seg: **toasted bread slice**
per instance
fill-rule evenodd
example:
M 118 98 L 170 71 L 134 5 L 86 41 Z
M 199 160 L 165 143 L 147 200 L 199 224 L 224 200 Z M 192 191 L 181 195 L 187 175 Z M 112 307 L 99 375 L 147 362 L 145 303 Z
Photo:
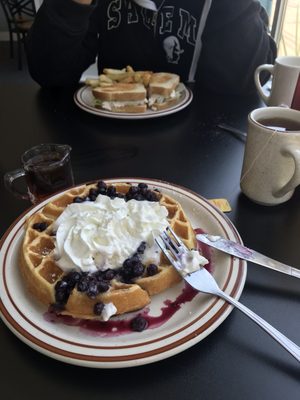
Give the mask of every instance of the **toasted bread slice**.
M 160 73 L 154 73 L 151 78 L 149 83 L 148 92 L 148 102 L 149 108 L 156 111 L 166 109 L 174 105 L 179 101 L 180 97 L 180 93 L 176 90 L 180 82 L 180 77 L 176 74 L 162 72 Z
M 180 81 L 180 79 L 179 75 L 170 73 L 162 72 L 158 72 L 160 73 L 153 73 L 150 80 L 148 90 L 148 96 L 150 97 L 153 95 L 160 95 L 165 97 L 169 97 L 174 90 L 175 90 L 178 85 Z
M 103 87 L 98 87 L 93 89 L 92 92 L 95 98 L 104 101 L 137 101 L 141 100 L 142 102 L 146 97 L 146 90 L 143 84 L 139 83 L 113 83 L 112 85 Z

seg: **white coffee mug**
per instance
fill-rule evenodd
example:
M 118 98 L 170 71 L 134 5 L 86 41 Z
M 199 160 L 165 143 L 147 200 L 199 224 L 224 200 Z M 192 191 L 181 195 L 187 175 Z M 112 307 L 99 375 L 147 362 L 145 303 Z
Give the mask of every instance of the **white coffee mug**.
M 254 110 L 248 115 L 248 130 L 243 163 L 240 181 L 240 186 L 243 193 L 249 198 L 255 202 L 264 205 L 275 205 L 285 202 L 291 198 L 295 189 L 300 183 L 300 111 L 282 107 L 267 107 Z M 288 127 L 285 131 L 283 126 Z
M 300 99 L 300 57 L 294 56 L 281 56 L 276 59 L 274 65 L 270 64 L 265 64 L 258 67 L 257 68 L 254 75 L 255 84 L 259 94 L 263 101 L 269 106 L 287 106 L 295 109 L 299 109 Z M 269 96 L 263 90 L 260 81 L 260 73 L 263 71 L 268 71 L 272 76 L 271 91 Z

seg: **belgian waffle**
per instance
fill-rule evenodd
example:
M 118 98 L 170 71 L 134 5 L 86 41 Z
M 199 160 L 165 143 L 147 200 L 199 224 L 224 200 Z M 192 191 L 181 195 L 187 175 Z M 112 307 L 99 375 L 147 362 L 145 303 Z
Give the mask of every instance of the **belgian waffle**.
M 42 210 L 34 214 L 26 220 L 25 234 L 20 257 L 20 268 L 25 282 L 33 296 L 45 305 L 54 307 L 57 313 L 80 318 L 90 319 L 99 318 L 95 312 L 95 305 L 113 303 L 116 308 L 116 315 L 140 309 L 149 304 L 152 296 L 165 290 L 181 281 L 181 277 L 162 255 L 155 271 L 149 272 L 146 265 L 142 274 L 134 279 L 125 280 L 117 274 L 105 282 L 108 289 L 94 296 L 89 296 L 83 291 L 78 290 L 78 275 L 73 275 L 74 280 L 63 304 L 57 301 L 57 287 L 62 286 L 61 282 L 70 281 L 69 277 L 57 264 L 54 257 L 55 241 L 55 233 L 53 229 L 53 223 L 67 206 L 78 199 L 93 200 L 100 185 L 96 182 L 71 189 L 44 206 Z M 195 235 L 191 225 L 180 204 L 171 197 L 155 189 L 153 190 L 148 189 L 152 201 L 154 196 L 159 203 L 168 209 L 168 223 L 189 248 L 195 248 Z M 113 187 L 113 192 L 125 197 L 132 189 L 132 185 L 128 183 L 115 183 L 107 187 Z

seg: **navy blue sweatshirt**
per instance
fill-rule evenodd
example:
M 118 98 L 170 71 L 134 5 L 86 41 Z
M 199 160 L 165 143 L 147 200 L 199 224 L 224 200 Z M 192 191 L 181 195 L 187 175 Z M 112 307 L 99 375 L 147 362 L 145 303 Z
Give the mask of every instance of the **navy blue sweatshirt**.
M 113 68 L 122 68 L 129 64 L 136 70 L 165 71 L 179 73 L 183 82 L 196 82 L 196 86 L 202 86 L 219 93 L 246 94 L 254 90 L 253 74 L 256 67 L 263 63 L 272 63 L 276 56 L 276 45 L 267 32 L 267 17 L 264 10 L 256 0 L 156 0 L 157 12 L 142 7 L 133 0 L 96 0 L 89 6 L 76 3 L 71 0 L 45 0 L 39 10 L 27 41 L 27 50 L 29 69 L 32 77 L 43 87 L 72 85 L 78 82 L 83 71 L 97 60 L 100 72 L 104 67 Z

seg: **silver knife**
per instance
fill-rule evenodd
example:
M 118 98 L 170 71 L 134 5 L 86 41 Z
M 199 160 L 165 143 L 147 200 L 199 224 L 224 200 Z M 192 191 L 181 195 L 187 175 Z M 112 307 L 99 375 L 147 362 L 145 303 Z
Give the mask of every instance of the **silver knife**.
M 300 279 L 300 270 L 272 259 L 256 251 L 246 247 L 238 243 L 225 239 L 220 236 L 211 235 L 207 234 L 197 234 L 196 239 L 204 243 L 221 251 L 234 256 L 263 266 L 286 274 Z

